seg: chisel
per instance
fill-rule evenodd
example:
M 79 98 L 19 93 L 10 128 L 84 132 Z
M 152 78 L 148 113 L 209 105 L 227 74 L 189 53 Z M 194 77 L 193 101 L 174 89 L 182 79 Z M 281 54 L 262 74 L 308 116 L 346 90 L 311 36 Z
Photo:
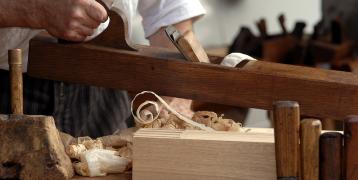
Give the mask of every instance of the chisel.
M 168 26 L 165 31 L 167 35 L 169 38 L 181 53 L 185 58 L 187 60 L 193 62 L 197 62 L 210 63 L 209 57 L 208 56 L 203 48 L 194 35 L 193 31 L 188 31 L 182 35 L 174 26 Z

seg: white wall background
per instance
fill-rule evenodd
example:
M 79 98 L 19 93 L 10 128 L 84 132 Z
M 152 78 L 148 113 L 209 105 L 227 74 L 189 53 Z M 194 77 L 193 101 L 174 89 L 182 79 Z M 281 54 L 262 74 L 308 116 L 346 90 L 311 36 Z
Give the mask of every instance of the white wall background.
M 207 10 L 208 14 L 203 18 L 198 21 L 195 25 L 195 30 L 199 39 L 205 47 L 211 47 L 224 46 L 230 44 L 241 26 L 246 26 L 250 27 L 252 31 L 256 33 L 258 32 L 255 26 L 255 22 L 259 19 L 263 17 L 267 20 L 268 31 L 272 33 L 277 33 L 280 29 L 277 19 L 277 17 L 280 13 L 284 13 L 286 16 L 287 27 L 289 30 L 293 29 L 294 25 L 297 20 L 304 20 L 308 25 L 306 29 L 308 31 L 312 31 L 314 24 L 319 21 L 321 15 L 320 0 L 200 0 Z M 134 24 L 134 32 L 132 38 L 134 42 L 141 43 L 145 43 L 143 32 L 140 22 L 141 21 L 140 17 L 137 17 Z

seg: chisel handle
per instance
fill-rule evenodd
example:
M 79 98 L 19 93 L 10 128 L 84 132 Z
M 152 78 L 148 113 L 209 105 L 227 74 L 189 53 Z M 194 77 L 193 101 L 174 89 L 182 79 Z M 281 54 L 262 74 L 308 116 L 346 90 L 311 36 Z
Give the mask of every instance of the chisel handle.
M 329 132 L 322 134 L 320 138 L 320 173 L 319 171 L 320 176 L 320 180 L 341 180 L 342 178 L 342 167 L 343 145 L 343 136 L 341 133 L 335 132 Z
M 284 14 L 280 14 L 278 18 L 282 31 L 282 32 L 283 35 L 287 35 L 288 31 L 287 33 L 286 23 L 285 25 L 286 22 L 286 19 Z
M 299 161 L 299 136 L 300 116 L 299 105 L 297 102 L 289 101 L 280 101 L 275 103 L 274 102 L 273 113 L 274 128 L 275 142 L 276 164 L 277 170 L 277 178 L 281 180 L 286 179 L 298 179 Z
M 344 166 L 345 170 L 344 175 L 346 180 L 357 180 L 358 178 L 358 126 L 358 116 L 350 116 L 345 120 L 344 125 Z
M 11 113 L 14 114 L 19 115 L 23 114 L 23 87 L 22 66 L 22 51 L 23 50 L 19 49 L 8 50 L 8 61 L 9 65 L 10 81 L 10 95 Z
M 312 119 L 306 119 L 302 121 L 301 120 L 300 131 L 300 157 L 301 169 L 300 173 L 301 173 L 300 179 L 303 180 L 318 180 L 319 178 L 319 140 L 321 133 L 322 129 L 322 125 L 320 120 Z

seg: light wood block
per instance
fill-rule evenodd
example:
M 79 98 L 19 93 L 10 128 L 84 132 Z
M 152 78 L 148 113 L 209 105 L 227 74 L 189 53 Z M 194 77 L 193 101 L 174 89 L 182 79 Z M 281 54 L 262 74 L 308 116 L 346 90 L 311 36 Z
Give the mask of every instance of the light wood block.
M 262 179 L 276 179 L 275 149 L 274 142 L 274 137 L 271 130 L 251 130 L 241 133 L 223 132 L 186 131 L 174 130 L 142 129 L 135 134 L 134 141 L 133 180 L 166 180 L 187 179 L 185 180 L 198 179 L 214 180 L 237 179 L 253 180 Z

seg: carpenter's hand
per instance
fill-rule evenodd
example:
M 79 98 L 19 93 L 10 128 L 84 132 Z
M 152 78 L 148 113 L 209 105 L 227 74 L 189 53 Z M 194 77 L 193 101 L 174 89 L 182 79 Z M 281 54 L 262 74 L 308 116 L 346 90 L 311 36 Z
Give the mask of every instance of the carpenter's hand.
M 100 4 L 94 0 L 29 0 L 36 4 L 36 8 L 32 10 L 35 17 L 30 18 L 30 24 L 39 28 L 45 29 L 52 35 L 59 38 L 71 41 L 82 41 L 88 36 L 92 35 L 95 29 L 103 22 L 108 18 L 107 13 L 104 7 Z

